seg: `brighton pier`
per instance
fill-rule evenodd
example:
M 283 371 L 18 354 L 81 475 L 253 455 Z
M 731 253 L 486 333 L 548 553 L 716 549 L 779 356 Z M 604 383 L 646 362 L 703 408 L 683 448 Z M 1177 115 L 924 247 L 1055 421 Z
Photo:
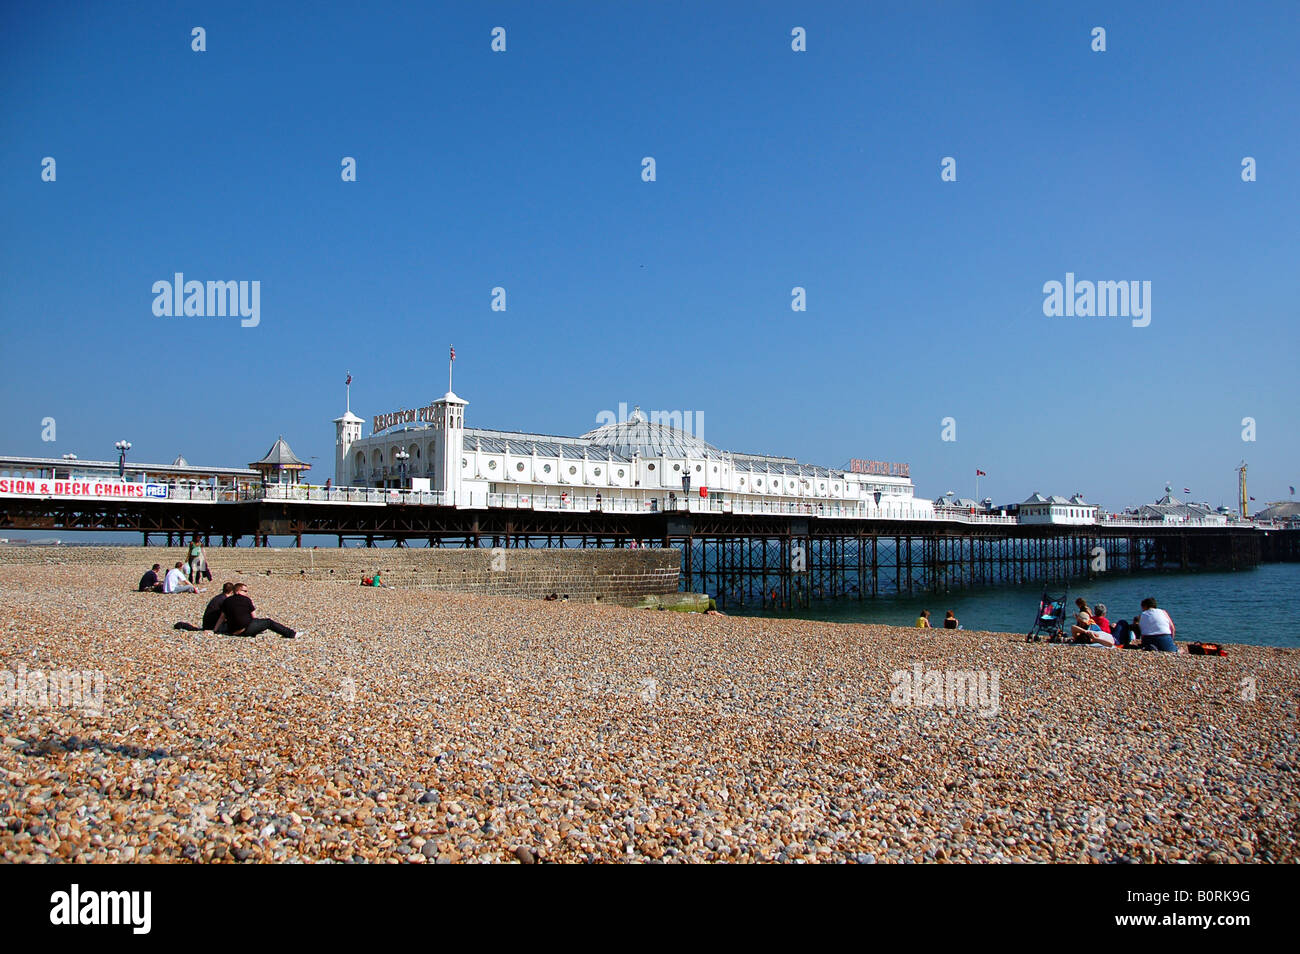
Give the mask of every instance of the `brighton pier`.
M 335 420 L 335 476 L 323 486 L 302 482 L 307 465 L 281 439 L 247 468 L 202 468 L 179 458 L 170 465 L 0 457 L 0 530 L 138 532 L 146 545 L 198 537 L 207 544 L 268 546 L 273 537 L 301 546 L 305 538 L 332 538 L 339 546 L 582 547 L 656 546 L 681 549 L 683 588 L 713 595 L 721 605 L 756 604 L 806 605 L 814 599 L 855 598 L 1160 570 L 1247 569 L 1266 561 L 1300 559 L 1297 528 L 1222 519 L 1143 519 L 1074 508 L 1087 520 L 1033 522 L 1004 511 L 947 506 L 916 497 L 906 465 L 859 460 L 844 468 L 817 467 L 791 458 L 723 451 L 676 427 L 653 422 L 639 411 L 576 438 L 465 427 L 466 402 L 450 391 L 408 422 L 361 437 L 363 421 L 349 410 Z M 380 424 L 411 419 L 397 413 L 381 416 Z

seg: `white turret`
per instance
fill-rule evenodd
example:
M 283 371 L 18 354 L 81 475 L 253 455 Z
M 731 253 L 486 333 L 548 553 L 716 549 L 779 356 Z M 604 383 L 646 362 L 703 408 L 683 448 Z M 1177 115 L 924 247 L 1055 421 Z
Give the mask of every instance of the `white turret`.
M 432 463 L 432 491 L 446 493 L 445 504 L 456 505 L 461 503 L 461 481 L 464 438 L 464 410 L 468 403 L 449 390 L 443 397 L 433 403 L 434 453 Z
M 336 426 L 336 450 L 334 472 L 334 485 L 339 486 L 349 486 L 356 482 L 356 475 L 349 460 L 351 445 L 361 438 L 363 420 L 348 410 L 344 415 L 333 420 Z

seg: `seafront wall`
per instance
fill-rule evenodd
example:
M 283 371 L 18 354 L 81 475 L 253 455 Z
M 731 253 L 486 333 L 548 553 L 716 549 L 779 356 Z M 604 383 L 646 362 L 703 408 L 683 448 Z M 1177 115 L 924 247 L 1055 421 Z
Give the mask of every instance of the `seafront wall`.
M 676 549 L 546 549 L 334 548 L 207 548 L 205 552 L 216 583 L 257 575 L 355 583 L 379 570 L 384 582 L 394 586 L 539 598 L 554 593 L 573 601 L 633 604 L 648 596 L 678 592 L 682 552 Z M 135 579 L 156 561 L 166 568 L 185 557 L 183 548 L 132 547 L 0 546 L 0 565 L 87 566 L 119 566 L 132 568 Z

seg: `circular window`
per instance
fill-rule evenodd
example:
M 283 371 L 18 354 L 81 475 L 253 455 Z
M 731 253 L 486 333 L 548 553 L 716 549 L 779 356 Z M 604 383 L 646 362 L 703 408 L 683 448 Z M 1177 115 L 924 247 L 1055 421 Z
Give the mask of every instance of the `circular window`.
M 497 460 L 490 460 L 488 465 L 490 470 L 495 470 L 497 466 Z
M 577 469 L 575 465 L 571 465 L 569 468 L 568 474 L 573 475 L 577 473 Z
M 617 472 L 618 479 L 619 478 L 623 478 L 625 475 L 625 470 L 620 468 Z
M 525 464 L 522 462 L 518 462 L 516 465 L 516 470 L 519 472 L 523 472 L 525 468 Z
M 549 463 L 543 465 L 543 471 L 546 473 L 550 473 L 553 467 Z
M 679 464 L 675 464 L 673 465 L 673 469 L 676 473 L 676 471 L 680 471 L 681 468 Z
M 596 477 L 601 475 L 601 467 L 597 467 L 593 469 L 593 473 Z
M 761 478 L 757 478 L 755 482 L 755 485 L 759 487 L 763 486 L 763 482 Z
M 702 469 L 702 465 L 697 464 L 696 466 L 695 464 L 695 471 L 699 473 Z
M 466 458 L 462 458 L 462 467 L 466 467 L 468 466 L 468 462 Z
M 716 474 L 718 472 L 718 468 L 715 464 L 712 468 L 712 472 Z
M 653 463 L 649 463 L 647 466 L 649 471 L 653 471 L 656 469 L 656 465 Z

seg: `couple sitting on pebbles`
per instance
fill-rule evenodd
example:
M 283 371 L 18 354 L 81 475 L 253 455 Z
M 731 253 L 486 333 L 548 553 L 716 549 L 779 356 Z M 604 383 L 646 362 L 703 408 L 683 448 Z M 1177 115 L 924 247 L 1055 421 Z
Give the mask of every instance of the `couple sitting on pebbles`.
M 1171 652 L 1178 651 L 1173 639 L 1175 627 L 1168 613 L 1158 607 L 1155 599 L 1148 597 L 1141 602 L 1142 613 L 1131 621 L 1120 620 L 1113 625 L 1108 618 L 1106 605 L 1099 603 L 1090 608 L 1083 598 L 1076 599 L 1077 612 L 1070 632 L 1073 642 L 1105 647 L 1134 648 Z
M 222 588 L 222 592 L 213 597 L 206 607 L 200 628 L 183 621 L 175 623 L 174 628 L 186 631 L 211 631 L 218 634 L 240 637 L 254 637 L 269 629 L 284 638 L 294 638 L 298 635 L 305 635 L 268 618 L 257 618 L 253 616 L 255 608 L 248 595 L 246 583 L 225 582 Z

